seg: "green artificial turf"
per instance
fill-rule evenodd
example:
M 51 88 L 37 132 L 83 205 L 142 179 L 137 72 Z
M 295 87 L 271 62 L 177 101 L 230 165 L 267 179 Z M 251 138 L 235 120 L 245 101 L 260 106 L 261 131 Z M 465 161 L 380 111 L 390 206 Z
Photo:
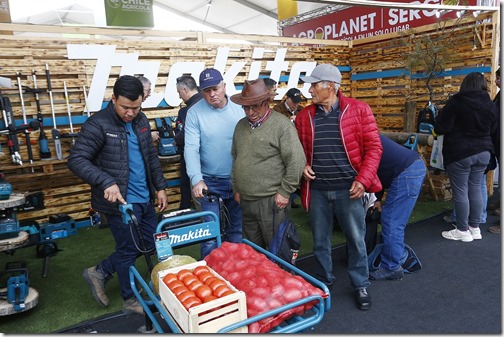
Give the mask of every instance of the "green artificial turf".
M 36 250 L 34 246 L 18 249 L 11 255 L 0 253 L 0 268 L 4 268 L 5 264 L 10 261 L 24 261 L 29 271 L 30 286 L 38 291 L 39 295 L 38 305 L 28 311 L 6 316 L 0 316 L 0 333 L 10 334 L 51 333 L 106 314 L 120 311 L 122 307 L 122 300 L 119 295 L 119 285 L 116 277 L 109 281 L 106 291 L 111 301 L 109 308 L 103 308 L 95 301 L 82 277 L 82 270 L 95 264 L 112 252 L 114 245 L 114 241 L 108 228 L 88 227 L 79 229 L 77 235 L 61 239 L 55 241 L 61 251 L 55 256 L 49 259 L 48 266 L 48 274 L 46 278 L 42 278 L 44 259 L 36 257 Z M 302 243 L 300 257 L 311 252 L 313 244 L 307 213 L 302 208 L 292 209 L 291 217 L 298 227 Z M 450 202 L 436 202 L 421 198 L 418 202 L 409 222 L 419 221 L 440 213 L 452 207 Z M 195 245 L 175 250 L 175 254 L 190 255 L 199 259 L 199 246 Z M 136 263 L 139 273 L 149 279 L 145 259 L 141 256 Z M 344 239 L 338 227 L 334 232 L 333 241 L 335 245 L 343 243 Z M 0 280 L 0 288 L 5 287 L 6 281 L 5 274 Z

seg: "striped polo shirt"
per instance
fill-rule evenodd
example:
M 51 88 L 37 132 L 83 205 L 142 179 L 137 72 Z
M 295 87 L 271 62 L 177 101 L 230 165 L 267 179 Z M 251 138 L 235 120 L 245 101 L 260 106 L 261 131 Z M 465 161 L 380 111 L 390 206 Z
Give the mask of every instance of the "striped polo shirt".
M 316 178 L 311 183 L 311 188 L 325 190 L 337 190 L 350 189 L 352 183 L 355 177 L 355 172 L 350 165 L 343 144 L 340 132 L 339 118 L 340 112 L 338 100 L 331 108 L 327 114 L 321 106 L 317 106 L 317 111 L 314 119 L 315 127 L 312 168 L 315 173 Z

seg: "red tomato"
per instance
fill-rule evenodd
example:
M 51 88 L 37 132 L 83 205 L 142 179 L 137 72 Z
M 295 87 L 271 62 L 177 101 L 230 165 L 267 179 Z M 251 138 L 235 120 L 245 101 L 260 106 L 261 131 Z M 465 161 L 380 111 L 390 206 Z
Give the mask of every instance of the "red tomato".
M 217 297 L 212 295 L 208 296 L 202 301 L 205 303 L 209 302 L 213 300 L 217 299 Z
M 233 291 L 230 289 L 222 293 L 221 297 L 223 297 L 229 295 L 234 294 L 234 291 Z
M 177 297 L 181 303 L 182 302 L 184 301 L 189 297 L 194 297 L 196 296 L 194 292 L 189 290 L 186 290 L 177 295 Z
M 193 274 L 199 277 L 200 273 L 205 272 L 209 272 L 210 274 L 210 271 L 207 266 L 200 266 L 196 267 L 193 271 Z
M 219 279 L 218 278 L 214 276 L 210 276 L 212 277 L 208 277 L 205 281 L 203 281 L 205 285 L 208 285 L 215 280 Z
M 187 275 L 192 275 L 192 272 L 191 271 L 186 269 L 184 269 L 180 270 L 177 274 L 177 278 L 180 280 L 184 280 L 182 279 Z
M 168 285 L 173 281 L 177 280 L 177 276 L 175 274 L 171 273 L 168 274 L 164 276 L 166 277 L 163 278 L 163 282 L 167 285 Z
M 202 304 L 202 301 L 198 298 L 195 296 L 191 297 L 189 297 L 182 302 L 182 304 L 186 310 L 188 310 L 193 307 L 198 305 Z
M 223 285 L 223 286 L 227 286 L 227 285 L 223 280 L 216 278 L 216 279 L 212 281 L 207 285 L 213 290 L 211 291 L 215 291 L 216 288 Z
M 184 286 L 181 286 L 177 287 L 173 289 L 172 288 L 172 292 L 173 292 L 175 296 L 177 296 L 184 292 L 188 291 L 188 288 Z
M 173 281 L 168 285 L 169 289 L 173 291 L 175 288 L 180 287 L 185 287 L 184 283 L 182 281 L 178 280 L 175 280 Z
M 201 272 L 198 276 L 199 279 L 203 282 L 205 282 L 208 278 L 213 277 L 214 277 L 212 273 L 210 272 Z
M 210 287 L 206 285 L 203 285 L 196 289 L 196 293 L 195 291 L 197 297 L 204 301 L 206 297 L 210 296 L 212 295 L 212 291 Z
M 186 286 L 188 286 L 192 283 L 199 280 L 196 276 L 191 274 L 192 275 L 184 275 L 182 281 Z
M 190 283 L 187 287 L 191 290 L 195 292 L 200 286 L 204 285 L 203 282 L 202 283 L 199 279 L 194 282 Z
M 213 292 L 214 296 L 220 297 L 219 298 L 223 296 L 224 292 L 230 290 L 227 286 L 219 285 Z

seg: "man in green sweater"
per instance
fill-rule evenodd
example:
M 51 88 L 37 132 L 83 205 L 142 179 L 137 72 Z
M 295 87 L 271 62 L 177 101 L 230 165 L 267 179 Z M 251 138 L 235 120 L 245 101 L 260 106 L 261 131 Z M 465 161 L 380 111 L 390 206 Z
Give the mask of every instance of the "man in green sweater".
M 289 120 L 279 113 L 270 109 L 269 103 L 273 96 L 268 90 L 262 79 L 250 81 L 245 81 L 242 92 L 231 96 L 231 101 L 242 106 L 247 116 L 240 120 L 236 126 L 233 138 L 232 149 L 233 164 L 232 171 L 232 185 L 235 199 L 242 207 L 243 237 L 264 248 L 268 248 L 275 231 L 283 220 L 289 216 L 290 206 L 290 196 L 297 188 L 306 163 L 305 155 L 295 128 Z

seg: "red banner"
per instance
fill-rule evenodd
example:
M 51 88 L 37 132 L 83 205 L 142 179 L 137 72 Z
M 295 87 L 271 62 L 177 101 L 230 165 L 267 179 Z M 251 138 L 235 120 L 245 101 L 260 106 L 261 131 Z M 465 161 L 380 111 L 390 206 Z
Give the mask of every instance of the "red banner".
M 437 19 L 436 14 L 436 10 L 427 10 L 355 6 L 314 18 L 307 21 L 288 26 L 282 27 L 282 35 L 291 37 L 321 39 L 340 40 L 353 40 L 400 31 L 435 23 Z M 388 2 L 396 2 L 418 4 L 438 5 L 447 2 L 440 0 L 423 0 L 419 1 L 397 0 L 388 0 Z M 463 5 L 472 6 L 483 6 L 483 0 L 466 0 Z M 441 19 L 448 19 L 456 17 L 456 11 L 445 11 L 441 13 Z M 491 6 L 499 6 L 499 0 L 493 0 Z M 487 7 L 489 1 L 485 1 Z

